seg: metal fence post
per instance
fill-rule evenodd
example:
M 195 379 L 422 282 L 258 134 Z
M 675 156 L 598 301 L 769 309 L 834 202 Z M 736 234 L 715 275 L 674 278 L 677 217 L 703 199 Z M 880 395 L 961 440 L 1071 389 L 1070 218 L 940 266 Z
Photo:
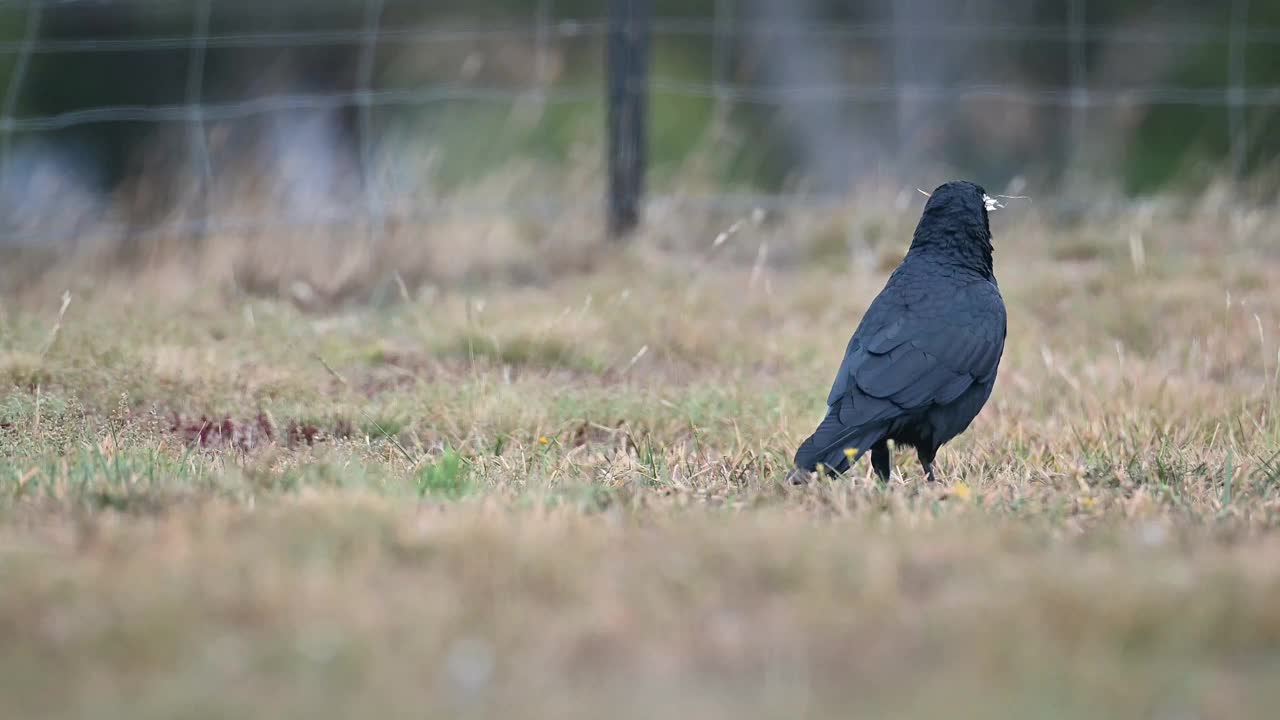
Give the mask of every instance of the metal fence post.
M 1246 93 L 1246 61 L 1249 0 L 1233 0 L 1230 6 L 1230 20 L 1228 48 L 1228 83 L 1227 100 L 1230 164 L 1232 181 L 1238 184 L 1242 183 L 1248 170 L 1248 140 Z
M 200 0 L 193 9 L 194 14 L 191 47 L 188 54 L 187 81 L 185 94 L 189 135 L 191 161 L 197 171 L 196 186 L 195 228 L 193 234 L 198 240 L 203 241 L 208 232 L 213 210 L 213 174 L 202 102 L 207 46 L 212 5 L 212 0 Z
M 26 27 L 15 65 L 10 73 L 9 82 L 0 111 L 0 200 L 4 200 L 4 195 L 13 179 L 10 174 L 10 165 L 18 104 L 25 81 L 31 57 L 40 32 L 43 8 L 42 4 L 37 3 L 27 7 Z
M 374 73 L 385 0 L 365 0 L 362 40 L 358 60 L 357 79 L 358 83 L 357 92 L 359 148 L 359 155 L 368 224 L 368 236 L 371 243 L 380 238 L 386 227 L 385 209 L 375 167 L 375 147 L 373 135 L 373 95 Z
M 610 0 L 606 48 L 607 106 L 608 227 L 610 235 L 619 239 L 637 226 L 643 196 L 647 157 L 648 68 L 651 25 L 651 0 Z

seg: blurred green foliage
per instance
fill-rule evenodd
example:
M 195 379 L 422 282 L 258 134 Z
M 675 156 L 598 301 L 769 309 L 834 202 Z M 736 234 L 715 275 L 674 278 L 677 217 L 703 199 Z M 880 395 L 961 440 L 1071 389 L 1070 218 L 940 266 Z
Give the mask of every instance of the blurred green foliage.
M 554 166 L 601 145 L 603 122 L 602 42 L 598 34 L 554 35 L 557 64 L 549 88 L 601 88 L 601 94 L 563 103 L 460 101 L 415 108 L 378 108 L 374 118 L 380 129 L 435 150 L 435 181 L 450 186 L 474 180 L 517 157 Z M 714 99 L 656 92 L 651 99 L 652 181 L 659 186 L 694 167 L 716 185 L 776 189 L 804 169 L 788 107 L 746 103 L 727 106 L 718 123 Z M 528 88 L 529 49 L 540 4 L 535 0 L 487 0 L 426 3 L 386 0 L 383 27 L 510 25 L 507 53 L 500 40 L 383 43 L 374 68 L 376 88 L 410 88 L 469 82 L 488 87 Z M 181 105 L 185 100 L 189 51 L 183 48 L 140 52 L 39 53 L 33 57 L 17 100 L 19 116 L 39 116 L 110 105 Z M 1231 150 L 1226 106 L 1158 105 L 1140 108 L 1118 138 L 1090 138 L 1119 149 L 1108 156 L 1128 191 L 1145 194 L 1171 185 L 1200 183 L 1225 166 Z M 318 47 L 211 49 L 205 58 L 204 101 L 229 102 L 276 92 L 340 92 L 355 88 L 359 44 Z M 1089 26 L 1113 30 L 1174 24 L 1218 31 L 1202 42 L 1181 42 L 1141 84 L 1165 87 L 1220 88 L 1227 86 L 1227 4 L 1123 2 L 1087 2 Z M 111 39 L 190 34 L 195 4 L 189 0 L 132 0 L 108 4 L 77 2 L 44 5 L 41 39 Z M 209 31 L 222 34 L 361 28 L 363 2 L 214 0 Z M 1036 134 L 1053 140 L 1038 144 L 1030 160 L 1023 145 L 993 150 L 973 142 L 982 125 L 953 128 L 944 163 L 986 175 L 1012 174 L 1030 161 L 1055 167 L 1042 173 L 1053 177 L 1071 160 L 1072 150 L 1063 140 L 1066 108 L 1038 114 Z M 105 177 L 118 179 L 136 171 L 137 154 L 164 129 L 152 123 L 102 123 L 61 130 L 51 139 L 92 148 Z M 715 60 L 708 34 L 664 33 L 655 38 L 653 76 L 669 82 L 709 85 Z M 1018 81 L 1037 88 L 1062 87 L 1068 80 L 1064 62 L 1045 58 L 1062 46 L 1031 42 L 1003 47 L 991 61 L 1019 69 Z M 1249 172 L 1268 170 L 1280 154 L 1276 108 L 1252 107 L 1246 112 Z M 0 53 L 0 87 L 9 87 L 30 4 L 0 3 L 0 41 L 11 49 Z M 1260 38 L 1246 45 L 1246 84 L 1255 88 L 1280 86 L 1280 44 Z M 887 22 L 892 11 L 880 4 L 812 0 L 813 22 Z M 759 84 L 770 58 L 752 58 L 740 39 L 724 51 L 734 83 Z M 655 16 L 704 22 L 714 18 L 715 0 L 654 0 Z M 582 0 L 553 0 L 551 22 L 602 19 L 605 3 Z M 1023 10 L 1016 22 L 1065 27 L 1063 3 L 1042 3 Z M 840 108 L 835 122 L 853 125 L 892 118 L 890 107 Z M 1280 28 L 1280 3 L 1252 3 L 1251 28 Z M 1111 47 L 1091 42 L 1085 62 L 1100 70 Z M 461 69 L 476 55 L 493 60 L 467 78 Z M 731 3 L 735 17 L 746 17 L 751 3 Z M 347 131 L 355 131 L 354 108 L 342 120 Z

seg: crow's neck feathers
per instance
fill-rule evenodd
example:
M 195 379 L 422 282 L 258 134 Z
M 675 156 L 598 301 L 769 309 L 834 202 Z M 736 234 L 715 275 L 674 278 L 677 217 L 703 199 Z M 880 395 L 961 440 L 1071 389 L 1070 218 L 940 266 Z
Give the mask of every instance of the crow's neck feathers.
M 914 233 L 909 255 L 919 255 L 942 256 L 942 260 L 976 271 L 988 278 L 994 277 L 992 240 L 985 209 L 976 210 L 955 205 L 926 209 Z

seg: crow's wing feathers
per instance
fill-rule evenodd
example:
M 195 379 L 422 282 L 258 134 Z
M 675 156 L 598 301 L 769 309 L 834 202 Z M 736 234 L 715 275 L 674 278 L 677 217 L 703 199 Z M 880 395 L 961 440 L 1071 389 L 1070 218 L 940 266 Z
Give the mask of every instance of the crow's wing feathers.
M 862 344 L 869 352 L 883 354 L 891 351 L 910 339 L 901 332 L 907 323 L 905 318 L 900 317 L 877 329 Z
M 995 372 L 1003 349 L 1006 327 L 1004 305 L 994 284 L 984 280 L 959 287 L 954 293 L 932 293 L 912 305 L 897 301 L 898 293 L 886 292 L 874 302 L 851 341 L 828 400 L 828 405 L 848 396 L 852 407 L 868 404 L 856 401 L 861 398 L 886 401 L 905 413 L 953 401 L 975 382 L 987 382 Z M 851 426 L 884 417 L 884 403 L 869 403 L 875 409 L 864 418 L 852 417 L 861 413 L 842 412 Z

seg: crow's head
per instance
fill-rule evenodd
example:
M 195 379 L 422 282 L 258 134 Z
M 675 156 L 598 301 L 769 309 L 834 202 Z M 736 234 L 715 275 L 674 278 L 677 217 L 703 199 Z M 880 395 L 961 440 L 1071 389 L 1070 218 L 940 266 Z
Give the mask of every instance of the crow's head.
M 939 186 L 930 195 L 924 211 L 925 218 L 932 216 L 946 219 L 952 222 L 979 223 L 989 231 L 988 212 L 1003 206 L 996 200 L 988 195 L 982 187 L 969 181 L 952 181 Z
M 912 243 L 913 249 L 948 252 L 964 263 L 972 263 L 990 274 L 992 265 L 991 233 L 988 212 L 1002 206 L 980 186 L 969 181 L 952 181 L 937 187 L 929 196 Z

